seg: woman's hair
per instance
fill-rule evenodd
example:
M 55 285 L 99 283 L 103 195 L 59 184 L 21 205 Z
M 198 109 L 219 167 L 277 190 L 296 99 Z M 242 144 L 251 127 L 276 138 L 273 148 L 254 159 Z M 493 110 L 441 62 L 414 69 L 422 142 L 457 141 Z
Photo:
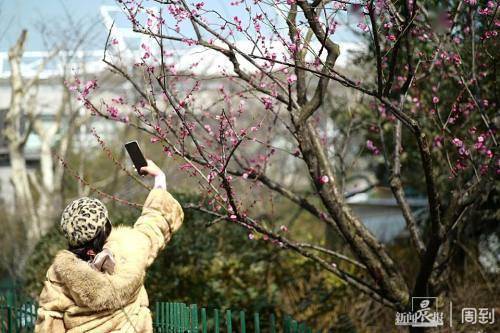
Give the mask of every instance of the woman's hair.
M 105 243 L 108 237 L 111 232 L 112 226 L 108 219 L 104 227 L 99 229 L 94 238 L 86 243 L 82 245 L 77 246 L 73 246 L 69 245 L 69 251 L 70 251 L 77 255 L 77 257 L 85 261 L 88 261 L 92 259 L 90 255 L 88 254 L 89 250 L 93 250 L 96 254 L 102 251 Z

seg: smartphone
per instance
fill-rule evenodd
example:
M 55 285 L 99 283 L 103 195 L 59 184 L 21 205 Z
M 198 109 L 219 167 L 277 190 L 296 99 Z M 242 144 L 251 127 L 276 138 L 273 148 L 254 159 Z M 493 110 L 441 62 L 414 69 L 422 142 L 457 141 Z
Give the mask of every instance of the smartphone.
M 148 172 L 141 171 L 141 167 L 147 166 L 147 162 L 137 142 L 138 141 L 132 141 L 125 144 L 125 147 L 139 175 L 146 175 L 147 173 Z

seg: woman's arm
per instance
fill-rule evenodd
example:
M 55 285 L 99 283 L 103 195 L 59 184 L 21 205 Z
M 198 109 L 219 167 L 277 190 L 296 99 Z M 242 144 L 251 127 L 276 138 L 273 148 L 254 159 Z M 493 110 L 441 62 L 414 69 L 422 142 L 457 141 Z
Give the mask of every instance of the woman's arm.
M 148 196 L 144 205 L 141 217 L 137 221 L 134 226 L 135 229 L 145 234 L 150 239 L 150 246 L 147 267 L 151 264 L 156 257 L 159 251 L 164 248 L 165 244 L 169 241 L 173 233 L 179 229 L 183 222 L 184 214 L 180 204 L 175 200 L 171 194 L 166 191 L 166 184 L 165 175 L 156 164 L 148 159 L 148 166 L 141 168 L 142 171 L 146 171 L 149 175 L 155 177 L 155 187 Z

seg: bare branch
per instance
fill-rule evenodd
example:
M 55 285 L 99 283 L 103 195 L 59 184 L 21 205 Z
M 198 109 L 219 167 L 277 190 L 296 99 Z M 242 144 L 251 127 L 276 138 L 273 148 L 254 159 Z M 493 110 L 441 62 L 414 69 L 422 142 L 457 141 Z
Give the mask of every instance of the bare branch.
M 397 121 L 395 128 L 394 143 L 394 152 L 392 170 L 392 175 L 390 181 L 391 188 L 398 203 L 402 210 L 412 241 L 413 245 L 420 257 L 422 257 L 426 249 L 419 233 L 413 213 L 404 193 L 401 178 L 401 153 L 402 147 L 401 143 L 402 137 L 402 125 L 400 121 Z

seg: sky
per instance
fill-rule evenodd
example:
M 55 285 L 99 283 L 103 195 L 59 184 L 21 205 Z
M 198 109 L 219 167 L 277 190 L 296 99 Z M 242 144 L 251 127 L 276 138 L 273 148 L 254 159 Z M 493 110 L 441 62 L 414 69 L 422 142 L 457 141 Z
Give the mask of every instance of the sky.
M 0 5 L 0 51 L 7 51 L 10 46 L 14 43 L 23 29 L 28 29 L 28 41 L 25 48 L 29 51 L 41 51 L 45 49 L 39 30 L 39 24 L 45 24 L 49 25 L 53 22 L 65 20 L 68 12 L 73 19 L 94 21 L 100 19 L 99 8 L 102 5 L 110 5 L 114 4 L 114 0 L 1 0 Z M 104 25 L 102 29 L 105 34 Z
M 64 26 L 70 16 L 75 22 L 83 22 L 86 24 L 95 24 L 94 35 L 95 49 L 101 49 L 107 34 L 104 24 L 101 21 L 100 10 L 100 6 L 105 5 L 115 5 L 115 0 L 0 0 L 0 52 L 6 52 L 12 44 L 13 45 L 23 29 L 28 29 L 28 41 L 26 45 L 26 51 L 42 51 L 46 49 L 40 30 L 40 25 L 57 26 L 58 23 Z M 206 6 L 209 6 L 227 17 L 240 16 L 245 16 L 242 7 L 229 6 L 230 0 L 205 0 Z M 345 32 L 336 33 L 335 39 L 345 39 L 350 35 Z
M 83 22 L 96 22 L 96 24 L 101 25 L 102 29 L 98 27 L 95 29 L 99 39 L 104 43 L 107 32 L 102 22 L 100 22 L 100 6 L 105 5 L 115 5 L 115 0 L 0 0 L 0 52 L 6 52 L 12 44 L 13 45 L 23 29 L 28 29 L 28 41 L 26 45 L 26 51 L 41 51 L 45 49 L 39 26 L 42 24 L 50 25 L 55 22 L 62 22 L 66 21 L 69 14 L 73 20 Z M 242 8 L 226 6 L 231 1 L 225 0 L 210 0 L 205 2 L 213 8 L 217 9 L 224 14 L 237 15 L 242 15 Z

